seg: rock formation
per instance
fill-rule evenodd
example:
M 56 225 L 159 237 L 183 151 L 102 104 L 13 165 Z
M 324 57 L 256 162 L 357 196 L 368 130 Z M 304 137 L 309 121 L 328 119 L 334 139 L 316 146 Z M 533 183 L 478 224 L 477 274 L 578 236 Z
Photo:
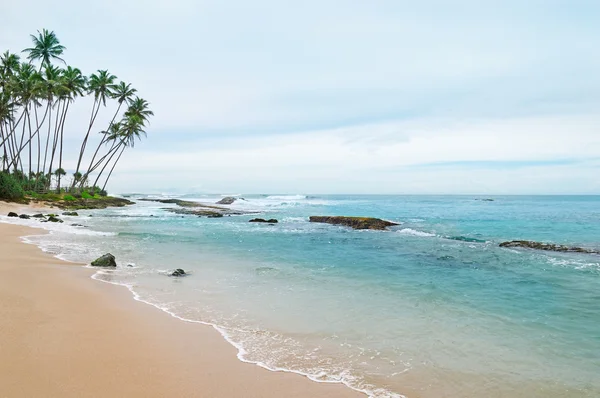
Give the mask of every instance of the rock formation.
M 560 245 L 537 242 L 533 241 L 519 240 L 515 240 L 513 241 L 503 242 L 498 246 L 508 248 L 525 248 L 548 251 L 563 252 L 571 252 L 591 254 L 600 254 L 600 250 L 589 249 L 578 247 Z
M 108 253 L 91 262 L 91 265 L 97 267 L 116 267 L 117 265 L 115 259 L 115 258 L 112 254 Z
M 350 227 L 354 229 L 386 230 L 388 227 L 400 224 L 376 218 L 362 217 L 331 216 L 310 216 L 310 222 L 325 223 L 337 225 L 342 225 Z

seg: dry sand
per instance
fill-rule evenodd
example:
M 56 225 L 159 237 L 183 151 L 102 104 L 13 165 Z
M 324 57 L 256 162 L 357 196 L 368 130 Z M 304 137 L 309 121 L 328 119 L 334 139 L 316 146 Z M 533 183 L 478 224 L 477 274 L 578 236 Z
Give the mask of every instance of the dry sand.
M 91 280 L 92 270 L 56 259 L 33 246 L 21 242 L 20 236 L 44 233 L 42 230 L 0 223 L 0 397 L 262 397 L 365 397 L 341 384 L 317 383 L 297 374 L 269 371 L 252 364 L 242 363 L 236 357 L 236 350 L 209 326 L 182 322 L 153 307 L 133 300 L 129 291 L 122 287 Z M 0 214 L 6 215 L 8 211 L 17 211 L 24 206 L 0 203 Z

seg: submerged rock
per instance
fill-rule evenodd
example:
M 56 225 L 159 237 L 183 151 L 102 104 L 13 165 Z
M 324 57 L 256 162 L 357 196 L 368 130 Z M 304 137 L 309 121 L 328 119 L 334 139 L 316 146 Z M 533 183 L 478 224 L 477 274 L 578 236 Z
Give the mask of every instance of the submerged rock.
M 73 212 L 69 211 L 66 211 L 68 212 L 63 212 L 62 215 L 67 216 L 79 216 L 77 212 L 71 211 Z
M 104 255 L 91 262 L 91 265 L 97 267 L 116 267 L 117 265 L 115 259 L 115 258 L 112 254 L 108 253 Z
M 468 242 L 477 243 L 486 243 L 486 241 L 481 239 L 474 238 L 462 236 L 449 236 L 445 238 L 452 240 Z
M 544 243 L 532 241 L 518 240 L 503 242 L 499 244 L 500 247 L 511 248 L 525 248 L 548 251 L 565 252 L 571 252 L 591 254 L 600 254 L 600 250 L 588 249 L 584 248 Z
M 183 276 L 187 275 L 185 271 L 182 269 L 176 269 L 169 275 L 171 276 L 180 277 L 178 276 Z
M 43 214 L 39 213 L 34 215 L 31 217 L 38 218 L 45 218 L 45 216 Z
M 8 217 L 19 217 L 19 215 L 17 213 L 13 212 L 9 212 L 8 215 Z
M 207 215 L 207 218 L 219 218 L 223 217 L 223 214 L 221 213 L 211 213 Z
M 63 223 L 63 220 L 61 220 L 53 215 L 50 215 L 47 220 L 47 221 L 52 222 L 56 222 Z
M 22 214 L 18 216 L 20 217 L 18 218 L 25 219 L 30 219 L 30 216 L 26 214 Z
M 278 223 L 278 220 L 276 219 L 268 219 L 268 220 L 260 218 L 256 218 L 249 220 L 249 222 L 260 223 L 266 223 L 273 224 Z
M 337 225 L 342 225 L 361 230 L 363 229 L 380 230 L 386 230 L 387 227 L 399 225 L 400 224 L 376 218 L 362 217 L 331 216 L 310 216 L 310 222 L 325 223 Z
M 234 203 L 234 202 L 238 199 L 234 197 L 226 197 L 216 202 L 216 204 L 229 205 Z

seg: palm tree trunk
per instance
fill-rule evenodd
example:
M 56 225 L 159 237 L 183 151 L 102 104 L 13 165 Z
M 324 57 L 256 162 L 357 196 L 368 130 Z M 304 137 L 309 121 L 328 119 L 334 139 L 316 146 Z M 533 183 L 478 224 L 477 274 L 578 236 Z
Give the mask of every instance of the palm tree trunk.
M 41 144 L 40 135 L 38 132 L 37 137 L 37 163 L 36 172 L 35 187 L 37 191 L 40 174 L 41 152 Z M 38 130 L 42 127 L 39 123 L 38 115 L 37 110 L 37 106 L 34 105 L 35 121 Z
M 82 160 L 90 133 L 94 122 L 97 116 L 101 103 L 96 97 L 94 103 L 92 110 L 92 114 L 88 130 L 86 134 L 82 143 L 79 156 L 75 174 L 79 172 L 79 168 Z M 74 179 L 70 189 L 73 189 L 77 181 Z M 97 103 L 97 108 L 94 113 L 95 108 Z
M 106 186 L 111 176 L 114 169 L 121 157 L 126 147 L 124 144 L 122 149 L 120 153 L 112 167 L 102 188 L 102 191 L 105 191 Z
M 122 102 L 119 102 L 119 105 L 102 139 L 100 143 L 96 149 L 86 172 L 83 176 L 82 181 L 84 181 L 93 170 L 92 166 L 101 147 L 106 141 L 106 137 L 108 136 L 108 132 L 114 123 L 114 121 L 116 118 L 122 106 Z
M 62 107 L 62 111 L 60 111 L 60 116 L 55 122 L 55 128 L 53 140 L 52 153 L 49 167 L 48 174 L 52 175 L 52 169 L 57 147 L 59 140 L 59 130 L 61 126 L 64 122 L 68 108 L 70 103 L 67 101 L 65 106 L 65 102 L 63 102 Z
M 32 166 L 32 148 L 31 143 L 32 137 L 31 120 L 28 110 L 27 113 L 27 121 L 29 132 L 29 139 L 27 143 L 28 144 L 28 148 L 29 162 L 28 169 L 29 171 L 28 176 L 29 180 L 31 178 Z
M 52 125 L 52 117 L 51 102 L 49 101 L 47 106 L 50 107 L 49 116 L 47 136 L 46 141 L 42 171 L 42 174 L 45 176 L 48 152 L 50 138 L 50 134 Z
M 64 127 L 66 116 L 69 106 L 70 103 L 67 103 L 63 119 L 62 124 L 60 131 L 60 138 L 59 159 L 59 169 L 62 169 L 63 149 L 63 137 Z M 57 192 L 60 194 L 61 173 L 60 172 L 58 176 L 57 187 Z

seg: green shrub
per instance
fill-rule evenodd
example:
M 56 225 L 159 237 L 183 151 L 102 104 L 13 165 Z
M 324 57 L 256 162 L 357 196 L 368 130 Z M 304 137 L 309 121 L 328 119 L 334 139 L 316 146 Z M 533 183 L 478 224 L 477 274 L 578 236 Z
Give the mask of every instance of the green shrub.
M 86 199 L 90 199 L 94 197 L 87 192 L 88 191 L 83 191 L 82 194 L 82 198 Z
M 77 199 L 71 195 L 68 194 L 63 197 L 63 200 L 68 201 L 74 201 Z
M 39 195 L 39 198 L 42 200 L 55 201 L 61 200 L 61 196 L 59 194 L 53 193 L 45 193 L 47 194 Z
M 16 178 L 9 174 L 4 172 L 0 172 L 0 199 L 19 199 L 24 197 L 24 193 L 23 189 L 20 184 Z

